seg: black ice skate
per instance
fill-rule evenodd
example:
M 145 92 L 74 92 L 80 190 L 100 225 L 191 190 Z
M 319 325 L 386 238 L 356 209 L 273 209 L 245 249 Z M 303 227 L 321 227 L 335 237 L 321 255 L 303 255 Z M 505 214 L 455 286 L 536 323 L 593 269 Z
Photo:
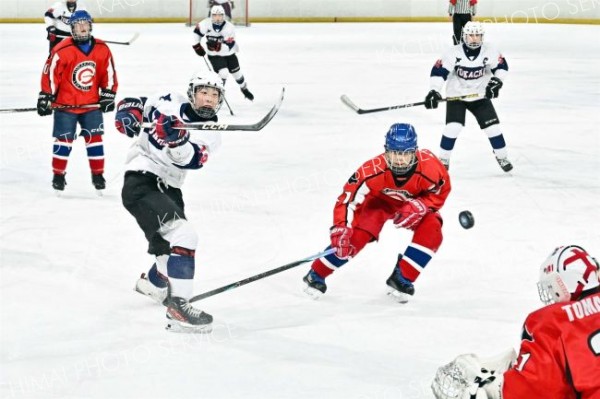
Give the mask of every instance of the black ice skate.
M 52 182 L 52 188 L 58 192 L 63 191 L 66 185 L 65 174 L 54 174 Z
M 169 321 L 166 327 L 167 330 L 175 332 L 208 333 L 212 332 L 212 325 L 213 317 L 210 315 L 192 306 L 186 299 L 179 297 L 169 297 L 168 299 L 166 316 Z
M 410 281 L 403 277 L 398 267 L 395 267 L 394 271 L 385 283 L 391 288 L 388 291 L 388 295 L 392 297 L 396 301 L 400 303 L 407 303 L 410 297 L 414 295 L 415 291 L 413 284 Z
M 251 101 L 255 100 L 254 99 L 254 95 L 246 88 L 242 88 L 241 90 L 245 97 L 246 98 Z
M 513 168 L 513 166 L 511 162 L 506 158 L 496 158 L 498 163 L 504 172 L 508 172 L 512 170 Z
M 305 293 L 310 296 L 314 299 L 318 299 L 326 292 L 327 288 L 324 278 L 319 275 L 313 270 L 311 269 L 307 275 L 303 277 L 303 280 L 307 285 L 304 290 Z
M 92 183 L 96 189 L 97 190 L 104 190 L 106 187 L 106 181 L 103 176 L 103 174 L 92 174 Z

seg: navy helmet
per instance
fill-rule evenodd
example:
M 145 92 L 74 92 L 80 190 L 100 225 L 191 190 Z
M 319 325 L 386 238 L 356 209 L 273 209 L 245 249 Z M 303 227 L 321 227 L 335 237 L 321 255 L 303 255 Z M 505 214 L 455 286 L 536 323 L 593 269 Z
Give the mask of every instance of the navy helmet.
M 417 136 L 415 128 L 411 124 L 401 123 L 396 123 L 391 126 L 386 134 L 384 147 L 386 152 L 386 161 L 393 174 L 399 176 L 407 174 L 413 167 L 417 163 L 417 159 L 415 153 L 417 149 Z
M 69 24 L 71 28 L 72 37 L 75 42 L 84 42 L 88 41 L 91 37 L 92 27 L 92 17 L 87 11 L 83 10 L 76 10 L 71 16 L 69 20 Z M 83 34 L 75 32 L 75 25 L 82 22 L 89 22 L 89 31 Z

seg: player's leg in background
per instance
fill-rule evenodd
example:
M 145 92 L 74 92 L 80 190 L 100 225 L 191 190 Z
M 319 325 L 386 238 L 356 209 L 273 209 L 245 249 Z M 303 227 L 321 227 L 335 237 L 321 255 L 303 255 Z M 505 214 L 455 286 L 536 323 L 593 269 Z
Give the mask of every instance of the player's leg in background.
M 466 108 L 465 102 L 461 101 L 446 102 L 446 123 L 441 140 L 440 145 L 439 158 L 446 168 L 449 169 L 449 164 L 452 152 L 454 148 L 456 140 L 458 136 L 465 124 Z
M 227 65 L 229 72 L 234 78 L 238 84 L 242 92 L 247 99 L 251 101 L 254 99 L 254 95 L 251 93 L 247 87 L 247 83 L 240 68 L 239 61 L 236 55 L 237 54 L 233 54 L 225 57 Z
M 469 104 L 469 110 L 476 118 L 480 127 L 487 136 L 497 161 L 503 171 L 508 172 L 513 169 L 513 165 L 508 159 L 508 153 L 506 147 L 506 143 L 500 127 L 500 122 L 491 99 L 482 99 Z
M 227 63 L 225 57 L 208 55 L 208 58 L 214 71 L 219 75 L 223 82 L 223 86 L 225 86 L 228 75 Z
M 76 137 L 77 115 L 66 111 L 62 111 L 54 110 L 53 136 L 54 138 L 52 164 L 53 176 L 53 188 L 58 191 L 63 191 L 66 184 L 65 175 L 69 156 L 72 149 L 72 144 Z
M 78 117 L 81 129 L 80 135 L 85 141 L 86 149 L 91 173 L 92 183 L 97 190 L 103 190 L 106 186 L 106 182 L 103 176 L 105 162 L 103 141 L 102 136 L 104 132 L 103 125 L 103 116 L 100 110 L 96 109 L 79 115 Z

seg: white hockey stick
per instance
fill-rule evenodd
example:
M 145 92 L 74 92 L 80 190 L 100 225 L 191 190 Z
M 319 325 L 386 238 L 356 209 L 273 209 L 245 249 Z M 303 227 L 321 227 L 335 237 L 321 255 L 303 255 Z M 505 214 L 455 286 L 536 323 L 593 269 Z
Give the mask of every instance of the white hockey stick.
M 209 122 L 199 122 L 187 123 L 180 127 L 174 127 L 174 129 L 181 130 L 206 130 L 229 131 L 259 131 L 267 125 L 271 121 L 278 111 L 283 101 L 285 92 L 285 88 L 282 88 L 281 94 L 279 100 L 261 120 L 253 124 L 248 125 L 234 124 L 228 124 Z M 150 123 L 146 122 L 142 124 L 142 128 L 154 128 L 156 123 Z

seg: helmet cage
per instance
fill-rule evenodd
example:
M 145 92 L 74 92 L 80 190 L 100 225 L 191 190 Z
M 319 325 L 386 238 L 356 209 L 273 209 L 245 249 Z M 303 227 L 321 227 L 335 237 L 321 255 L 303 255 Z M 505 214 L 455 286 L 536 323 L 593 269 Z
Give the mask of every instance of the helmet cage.
M 83 10 L 79 10 L 74 12 L 71 16 L 69 20 L 69 24 L 71 28 L 71 32 L 74 42 L 85 42 L 90 40 L 93 27 L 93 23 L 92 18 L 88 12 Z M 89 25 L 89 31 L 84 35 L 76 33 L 75 26 L 84 22 L 87 22 Z
M 187 93 L 189 102 L 196 114 L 205 119 L 210 119 L 215 116 L 221 107 L 224 100 L 224 90 L 222 85 L 219 80 L 218 75 L 212 73 L 217 77 L 217 81 L 213 81 L 210 79 L 198 77 L 194 77 L 190 82 Z M 207 87 L 217 90 L 219 93 L 219 98 L 218 102 L 214 108 L 206 107 L 197 107 L 195 103 L 196 101 L 195 95 L 198 90 Z
M 462 34 L 462 41 L 468 48 L 472 49 L 476 49 L 482 46 L 484 38 L 485 30 L 483 26 L 480 22 L 474 22 L 470 21 L 463 27 Z M 471 35 L 480 35 L 480 42 L 470 42 L 469 37 L 467 37 Z

